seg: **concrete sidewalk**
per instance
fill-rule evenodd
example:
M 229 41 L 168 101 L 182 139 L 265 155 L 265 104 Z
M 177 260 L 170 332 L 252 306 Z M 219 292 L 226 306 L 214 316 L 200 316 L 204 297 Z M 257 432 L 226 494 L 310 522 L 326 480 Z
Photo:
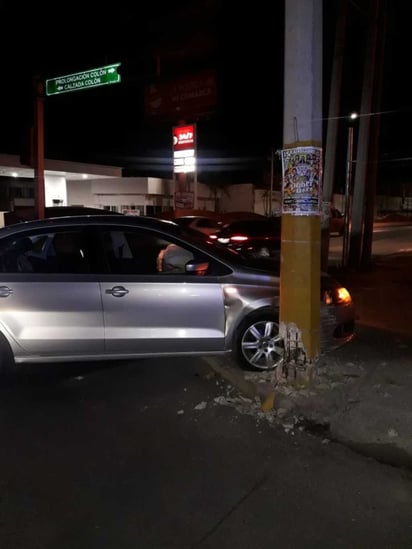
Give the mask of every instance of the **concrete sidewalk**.
M 412 254 L 404 254 L 396 257 L 388 256 L 376 260 L 368 272 L 336 272 L 330 273 L 347 286 L 353 295 L 358 315 L 356 337 L 347 345 L 320 358 L 317 367 L 316 376 L 310 388 L 297 389 L 278 380 L 276 373 L 260 373 L 242 372 L 237 367 L 224 366 L 213 360 L 209 362 L 210 366 L 228 381 L 234 389 L 227 396 L 227 400 L 241 412 L 265 417 L 268 421 L 282 424 L 286 431 L 305 430 L 322 437 L 325 443 L 329 440 L 339 441 L 364 454 L 390 464 L 412 469 Z

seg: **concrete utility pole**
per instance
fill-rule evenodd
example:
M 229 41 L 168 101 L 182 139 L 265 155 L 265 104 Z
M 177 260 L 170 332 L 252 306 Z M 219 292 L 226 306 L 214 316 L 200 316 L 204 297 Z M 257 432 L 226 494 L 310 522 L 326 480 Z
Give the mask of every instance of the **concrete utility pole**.
M 356 165 L 353 198 L 350 243 L 348 263 L 350 267 L 355 268 L 360 266 L 362 251 L 362 246 L 364 223 L 364 213 L 366 180 L 369 157 L 370 133 L 370 125 L 373 91 L 373 84 L 375 83 L 376 63 L 376 57 L 378 34 L 378 16 L 380 4 L 379 0 L 372 0 L 370 7 L 368 40 L 363 75 L 363 83 L 360 120 L 359 125 L 359 133 L 356 158 Z
M 330 207 L 332 203 L 335 179 L 336 151 L 337 138 L 340 110 L 340 92 L 342 79 L 346 24 L 347 18 L 347 0 L 340 0 L 338 8 L 332 71 L 330 92 L 329 109 L 327 124 L 327 132 L 325 152 L 325 162 L 323 178 L 323 222 L 321 228 L 321 269 L 326 272 L 328 268 L 329 244 L 330 236 L 329 231 Z
M 280 332 L 285 344 L 285 372 L 288 377 L 292 370 L 296 383 L 309 383 L 315 362 L 320 352 L 320 243 L 321 231 L 320 227 L 322 158 L 318 156 L 322 143 L 322 58 L 323 26 L 322 0 L 285 0 L 285 41 L 284 120 L 282 161 L 283 165 L 282 220 L 280 299 Z M 313 168 L 317 169 L 316 183 L 309 173 Z M 296 168 L 298 176 L 297 183 L 291 174 Z M 315 152 L 306 154 L 304 148 Z
M 365 267 L 370 263 L 372 253 L 373 235 L 373 228 L 375 212 L 376 185 L 378 174 L 378 163 L 379 139 L 381 115 L 377 114 L 372 117 L 371 121 L 369 165 L 366 189 L 365 215 L 363 240 L 361 260 L 361 265 Z M 373 85 L 373 91 L 372 106 L 373 112 L 378 113 L 381 109 L 381 102 L 383 78 L 384 57 L 386 32 L 386 5 L 384 0 L 377 0 L 377 31 L 379 36 L 376 57 L 376 62 L 375 81 Z

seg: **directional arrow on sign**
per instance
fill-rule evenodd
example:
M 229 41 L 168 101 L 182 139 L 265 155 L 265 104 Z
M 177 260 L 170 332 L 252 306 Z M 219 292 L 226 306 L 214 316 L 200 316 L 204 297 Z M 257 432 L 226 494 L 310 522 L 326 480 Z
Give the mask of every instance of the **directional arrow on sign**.
M 121 79 L 118 69 L 121 63 L 118 63 L 102 67 L 46 80 L 46 95 L 52 95 L 80 90 L 105 85 L 119 83 Z

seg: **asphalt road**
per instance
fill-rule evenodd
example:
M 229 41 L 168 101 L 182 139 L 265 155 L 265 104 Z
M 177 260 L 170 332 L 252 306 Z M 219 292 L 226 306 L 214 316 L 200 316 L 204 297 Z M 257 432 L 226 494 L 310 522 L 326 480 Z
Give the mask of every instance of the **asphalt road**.
M 412 540 L 412 478 L 410 473 L 384 465 L 305 432 L 287 433 L 278 425 L 271 424 L 263 417 L 244 415 L 226 404 L 232 389 L 218 378 L 212 377 L 203 360 L 187 359 L 145 360 L 106 365 L 50 366 L 23 371 L 14 385 L 0 389 L 0 548 L 5 549 L 62 549 L 231 548 L 291 547 L 410 548 Z
M 374 225 L 372 252 L 372 256 L 384 256 L 397 253 L 412 252 L 412 225 L 408 225 L 385 223 L 378 223 Z M 329 252 L 330 250 L 329 258 L 332 264 L 342 264 L 342 255 L 343 237 L 332 236 L 330 239 Z

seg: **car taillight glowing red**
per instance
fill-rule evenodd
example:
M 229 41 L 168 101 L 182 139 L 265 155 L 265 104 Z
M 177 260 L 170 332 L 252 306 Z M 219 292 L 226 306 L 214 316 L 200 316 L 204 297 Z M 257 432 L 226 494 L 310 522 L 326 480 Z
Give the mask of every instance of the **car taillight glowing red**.
M 230 240 L 234 242 L 244 242 L 248 240 L 248 237 L 243 235 L 235 235 L 231 237 Z

